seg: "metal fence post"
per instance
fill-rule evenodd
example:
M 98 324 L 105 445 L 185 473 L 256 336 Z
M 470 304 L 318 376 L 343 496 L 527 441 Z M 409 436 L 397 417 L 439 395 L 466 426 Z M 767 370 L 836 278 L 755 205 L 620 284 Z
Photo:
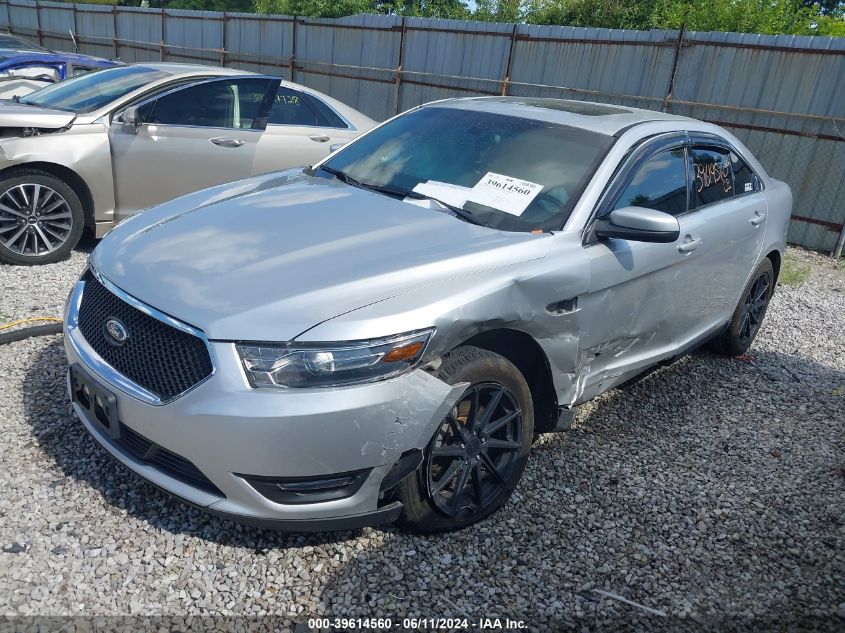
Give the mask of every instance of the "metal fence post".
M 117 5 L 113 3 L 112 8 L 113 36 L 113 44 L 114 58 L 119 59 L 118 27 L 117 10 Z
M 840 234 L 837 245 L 833 253 L 833 257 L 837 258 L 841 257 L 843 253 L 843 248 L 845 248 L 845 225 L 844 225 Z
M 37 37 L 39 45 L 43 45 L 43 35 L 41 26 L 40 9 L 40 5 L 39 0 L 35 0 L 36 16 L 36 29 Z
M 511 35 L 509 52 L 504 71 L 501 89 L 501 95 L 504 96 L 508 94 L 511 70 L 515 47 L 516 36 L 517 34 L 518 24 L 514 23 Z
M 166 56 L 165 46 L 166 34 L 166 11 L 164 5 L 161 8 L 161 23 L 160 27 L 161 29 L 160 50 L 160 61 L 164 61 Z
M 680 52 L 685 31 L 685 23 L 682 23 L 680 28 L 678 37 L 676 41 L 672 66 L 666 94 L 662 106 L 662 111 L 665 112 L 668 110 L 669 103 L 673 95 L 674 83 L 677 68 L 679 61 Z
M 294 15 L 293 17 L 292 30 L 291 55 L 290 60 L 290 81 L 295 84 L 296 57 L 297 35 L 297 26 L 298 18 Z
M 228 17 L 228 13 L 224 10 L 222 21 L 222 35 L 221 39 L 220 60 L 220 65 L 225 67 L 226 55 L 226 36 Z
M 406 29 L 406 17 L 402 15 L 398 57 L 398 65 L 396 69 L 395 82 L 396 89 L 395 94 L 395 105 L 394 109 L 396 114 L 400 113 L 401 105 L 402 75 L 403 70 L 404 50 L 404 44 Z

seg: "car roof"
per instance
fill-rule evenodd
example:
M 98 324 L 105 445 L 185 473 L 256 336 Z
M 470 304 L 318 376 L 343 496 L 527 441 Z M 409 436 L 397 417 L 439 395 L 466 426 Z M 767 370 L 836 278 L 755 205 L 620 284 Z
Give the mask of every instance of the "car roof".
M 667 121 L 690 122 L 690 118 L 661 112 L 625 106 L 573 100 L 531 97 L 508 96 L 510 97 L 476 97 L 442 100 L 427 105 L 431 107 L 446 107 L 494 113 L 549 122 L 560 125 L 565 125 L 613 136 L 636 124 L 654 121 Z
M 168 73 L 170 75 L 218 75 L 222 76 L 237 75 L 252 75 L 257 73 L 248 71 L 211 65 L 171 62 L 142 62 L 135 65 L 141 66 Z

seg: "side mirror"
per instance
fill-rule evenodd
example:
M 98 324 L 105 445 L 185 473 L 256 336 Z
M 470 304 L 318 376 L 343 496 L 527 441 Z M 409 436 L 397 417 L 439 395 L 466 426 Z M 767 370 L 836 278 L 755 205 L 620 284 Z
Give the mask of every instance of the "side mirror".
M 118 120 L 132 133 L 137 133 L 141 123 L 136 106 L 130 106 L 123 111 Z
M 346 143 L 335 143 L 330 145 L 330 152 L 333 153 L 343 147 Z
M 613 210 L 607 217 L 597 221 L 595 225 L 595 235 L 600 238 L 615 238 L 642 242 L 671 243 L 677 240 L 680 234 L 680 228 L 678 220 L 672 215 L 656 210 L 632 206 Z

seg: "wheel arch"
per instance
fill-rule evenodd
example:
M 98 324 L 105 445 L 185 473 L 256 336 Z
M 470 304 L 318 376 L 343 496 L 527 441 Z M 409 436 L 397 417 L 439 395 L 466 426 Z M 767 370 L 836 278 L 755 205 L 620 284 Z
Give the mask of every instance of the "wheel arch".
M 776 285 L 781 267 L 782 261 L 782 253 L 778 250 L 773 250 L 766 255 L 766 256 L 772 263 L 774 270 L 774 282 Z
M 504 357 L 514 364 L 522 374 L 528 384 L 534 403 L 534 424 L 535 432 L 543 432 L 550 431 L 558 421 L 558 403 L 549 360 L 544 350 L 532 336 L 522 331 L 506 328 L 498 328 L 484 331 L 476 334 L 456 345 L 455 348 L 465 345 L 470 345 L 491 351 Z
M 35 162 L 18 164 L 6 168 L 0 171 L 0 177 L 4 178 L 12 176 L 17 172 L 23 172 L 35 170 L 49 174 L 65 182 L 77 195 L 83 207 L 86 228 L 94 228 L 94 200 L 92 192 L 83 178 L 73 170 L 60 164 L 43 161 Z

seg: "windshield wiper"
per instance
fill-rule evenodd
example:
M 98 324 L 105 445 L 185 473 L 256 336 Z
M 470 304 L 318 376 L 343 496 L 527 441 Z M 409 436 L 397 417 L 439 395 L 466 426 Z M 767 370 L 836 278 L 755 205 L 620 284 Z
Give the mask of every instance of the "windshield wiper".
M 325 166 L 320 166 L 321 169 L 333 175 L 339 180 L 349 185 L 383 194 L 404 198 L 409 198 L 434 201 L 469 223 L 481 226 L 485 226 L 485 224 L 479 221 L 472 213 L 461 208 L 431 196 L 412 191 L 377 185 L 362 182 L 351 177 L 344 172 Z
M 423 194 L 413 191 L 404 192 L 404 195 L 411 198 L 425 200 L 431 200 L 442 206 L 452 212 L 457 216 L 470 223 L 481 226 L 486 226 L 486 224 L 477 219 L 472 212 L 466 210 L 461 207 L 451 204 L 432 196 Z

